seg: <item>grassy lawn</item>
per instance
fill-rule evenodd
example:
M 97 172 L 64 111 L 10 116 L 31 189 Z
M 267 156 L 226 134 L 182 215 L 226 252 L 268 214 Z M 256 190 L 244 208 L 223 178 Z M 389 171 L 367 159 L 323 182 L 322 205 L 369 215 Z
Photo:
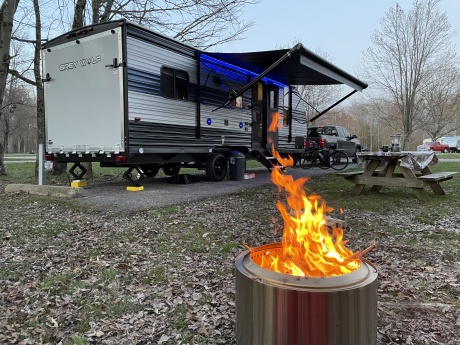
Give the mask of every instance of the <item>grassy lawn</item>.
M 0 175 L 0 182 L 7 184 L 37 184 L 37 179 L 34 175 L 35 163 L 18 163 L 14 164 L 9 164 L 5 166 L 6 170 L 6 175 Z M 88 182 L 97 181 L 105 181 L 115 179 L 122 179 L 123 173 L 128 169 L 124 168 L 108 168 L 106 167 L 102 168 L 97 164 L 93 164 L 93 178 Z M 70 185 L 71 177 L 66 171 L 59 174 L 47 173 L 47 184 L 54 185 Z M 258 168 L 263 167 L 260 163 L 254 160 L 247 160 L 246 165 L 247 169 Z M 181 173 L 194 174 L 201 173 L 204 172 L 196 169 L 181 169 Z M 161 169 L 160 170 L 157 177 L 165 176 Z M 69 164 L 68 169 L 72 166 Z

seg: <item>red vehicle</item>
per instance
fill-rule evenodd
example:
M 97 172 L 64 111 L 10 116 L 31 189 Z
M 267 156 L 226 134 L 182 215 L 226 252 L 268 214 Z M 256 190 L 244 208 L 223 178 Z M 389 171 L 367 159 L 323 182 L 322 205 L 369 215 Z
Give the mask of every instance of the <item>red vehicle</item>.
M 447 153 L 450 149 L 449 145 L 445 144 L 441 144 L 440 142 L 429 142 L 422 145 L 420 145 L 417 147 L 417 151 L 434 151 Z

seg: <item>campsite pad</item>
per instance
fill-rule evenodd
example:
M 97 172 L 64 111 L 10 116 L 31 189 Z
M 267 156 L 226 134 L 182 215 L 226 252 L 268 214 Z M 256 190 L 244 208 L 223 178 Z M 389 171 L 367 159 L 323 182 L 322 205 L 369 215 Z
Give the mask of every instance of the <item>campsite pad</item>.
M 76 203 L 88 205 L 99 209 L 110 210 L 117 212 L 130 212 L 134 211 L 167 206 L 188 202 L 196 201 L 215 196 L 216 197 L 220 196 L 225 197 L 226 194 L 235 193 L 267 184 L 271 184 L 270 172 L 265 168 L 249 169 L 247 172 L 256 174 L 254 178 L 245 180 L 236 181 L 228 180 L 217 182 L 208 181 L 204 173 L 199 173 L 191 175 L 187 174 L 175 179 L 184 180 L 185 176 L 189 181 L 193 180 L 197 183 L 170 183 L 172 177 L 163 177 L 147 178 L 143 180 L 141 184 L 145 189 L 137 192 L 126 191 L 129 182 L 121 178 L 111 181 L 88 184 L 84 191 L 85 197 L 74 199 Z M 305 176 L 316 176 L 334 172 L 333 170 L 288 168 L 287 174 L 293 175 L 295 179 Z

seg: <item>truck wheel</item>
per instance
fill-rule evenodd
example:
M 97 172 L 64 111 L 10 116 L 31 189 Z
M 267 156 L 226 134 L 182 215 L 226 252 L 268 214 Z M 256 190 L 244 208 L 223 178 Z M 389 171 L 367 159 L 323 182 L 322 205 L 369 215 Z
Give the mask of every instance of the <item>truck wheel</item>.
M 162 169 L 165 175 L 172 176 L 179 174 L 180 170 L 180 168 L 179 166 L 171 165 L 163 165 Z
M 158 174 L 160 167 L 160 165 L 158 164 L 150 164 L 148 165 L 142 165 L 141 167 L 145 175 L 150 178 L 153 177 L 154 177 Z
M 443 151 L 444 153 L 448 153 L 450 151 L 448 149 L 444 149 Z
M 227 173 L 227 159 L 221 154 L 212 154 L 207 158 L 206 169 L 206 174 L 208 179 L 212 181 L 222 181 L 225 177 Z

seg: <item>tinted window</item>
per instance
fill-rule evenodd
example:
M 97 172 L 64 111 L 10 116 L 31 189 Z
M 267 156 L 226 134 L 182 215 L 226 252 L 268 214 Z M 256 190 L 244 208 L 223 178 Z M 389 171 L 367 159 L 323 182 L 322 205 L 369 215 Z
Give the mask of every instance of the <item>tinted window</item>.
M 279 91 L 277 87 L 270 86 L 269 93 L 269 108 L 272 109 L 278 109 L 279 97 Z
M 188 94 L 189 76 L 187 72 L 166 67 L 162 67 L 161 72 L 161 93 L 163 97 L 168 98 L 173 98 L 187 100 L 188 98 Z
M 174 98 L 174 72 L 172 69 L 166 68 L 162 68 L 161 75 L 161 93 L 163 97 L 170 98 Z

